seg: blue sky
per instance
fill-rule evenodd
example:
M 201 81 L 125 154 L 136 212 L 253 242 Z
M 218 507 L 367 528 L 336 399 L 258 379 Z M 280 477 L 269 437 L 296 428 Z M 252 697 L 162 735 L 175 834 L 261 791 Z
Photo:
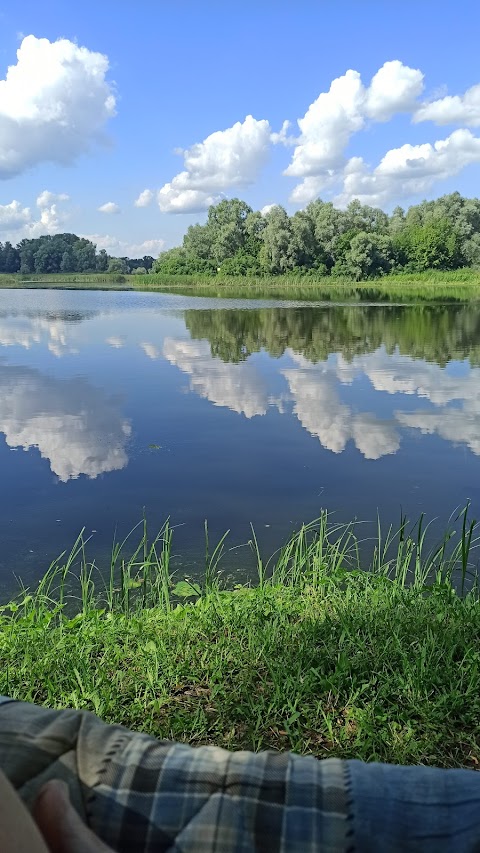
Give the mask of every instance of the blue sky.
M 464 94 L 480 82 L 478 55 L 480 15 L 478 3 L 383 0 L 319 2 L 221 2 L 102 0 L 67 3 L 63 0 L 0 2 L 0 81 L 0 144 L 0 240 L 68 230 L 94 237 L 113 254 L 152 254 L 179 243 L 189 223 L 203 221 L 209 201 L 240 195 L 256 209 L 278 202 L 293 212 L 318 195 L 343 206 L 352 197 L 390 209 L 459 189 L 464 195 L 480 195 L 480 89 Z M 148 188 L 150 204 L 136 207 L 134 201 Z M 276 139 L 286 119 L 292 124 Z M 373 88 L 370 80 L 385 66 Z M 114 204 L 102 213 L 97 209 L 110 202 Z M 359 73 L 345 78 L 349 68 Z M 63 38 L 61 50 L 53 43 Z

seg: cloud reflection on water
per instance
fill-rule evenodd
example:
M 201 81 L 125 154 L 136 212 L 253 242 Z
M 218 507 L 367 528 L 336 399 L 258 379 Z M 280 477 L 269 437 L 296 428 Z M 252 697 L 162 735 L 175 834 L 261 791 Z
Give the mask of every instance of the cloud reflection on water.
M 42 458 L 48 459 L 52 471 L 63 482 L 85 475 L 90 478 L 95 478 L 103 473 L 124 468 L 128 461 L 125 445 L 131 430 L 130 422 L 121 416 L 117 403 L 103 391 L 82 378 L 60 379 L 41 374 L 37 370 L 25 367 L 0 365 L 0 431 L 4 433 L 6 442 L 11 448 L 38 448 Z

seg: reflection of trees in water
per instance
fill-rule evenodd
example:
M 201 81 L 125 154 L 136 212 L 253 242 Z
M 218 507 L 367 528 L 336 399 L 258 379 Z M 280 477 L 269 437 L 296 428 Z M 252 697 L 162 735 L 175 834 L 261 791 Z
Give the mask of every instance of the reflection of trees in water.
M 347 359 L 373 351 L 383 344 L 390 354 L 397 347 L 402 354 L 444 365 L 448 360 L 469 358 L 472 364 L 480 364 L 480 313 L 472 304 L 456 306 L 331 306 L 296 308 L 265 308 L 249 310 L 220 309 L 214 310 L 186 310 L 185 315 L 186 325 L 193 339 L 205 339 L 209 341 L 212 354 L 227 362 L 239 362 L 263 348 L 273 357 L 280 357 L 288 347 L 313 362 L 325 360 L 331 352 L 340 353 Z

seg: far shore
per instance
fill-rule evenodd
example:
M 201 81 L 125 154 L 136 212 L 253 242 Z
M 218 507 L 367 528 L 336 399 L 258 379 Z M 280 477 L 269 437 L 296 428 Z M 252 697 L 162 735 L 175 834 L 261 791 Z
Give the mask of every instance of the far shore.
M 372 280 L 360 281 L 329 276 L 320 278 L 293 275 L 252 277 L 198 276 L 169 276 L 160 274 L 126 275 L 116 273 L 58 274 L 27 275 L 15 274 L 0 274 L 0 289 L 38 289 L 49 288 L 99 290 L 169 292 L 182 294 L 226 298 L 266 298 L 316 301 L 389 302 L 427 302 L 431 301 L 452 302 L 480 301 L 480 270 L 463 269 L 452 272 L 432 271 L 410 275 L 404 274 L 386 276 Z

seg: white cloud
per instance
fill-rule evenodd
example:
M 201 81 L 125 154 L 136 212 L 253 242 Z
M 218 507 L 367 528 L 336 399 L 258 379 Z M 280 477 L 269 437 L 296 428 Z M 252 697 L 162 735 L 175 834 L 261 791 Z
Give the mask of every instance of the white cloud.
M 250 115 L 242 122 L 238 122 L 231 127 L 211 134 L 202 142 L 194 145 L 183 152 L 185 169 L 174 177 L 171 182 L 165 184 L 158 192 L 158 202 L 162 212 L 196 212 L 207 208 L 221 198 L 221 194 L 229 188 L 246 187 L 254 182 L 268 157 L 271 138 L 271 129 L 268 121 L 255 119 Z
M 375 169 L 370 170 L 361 157 L 351 158 L 345 168 L 343 180 L 343 189 L 334 201 L 340 206 L 345 206 L 354 198 L 358 198 L 362 203 L 382 206 L 395 199 L 428 192 L 435 183 L 457 174 L 468 165 L 480 161 L 480 138 L 475 137 L 468 129 L 458 129 L 445 139 L 418 145 L 405 144 L 399 148 L 388 150 Z
M 292 124 L 289 120 L 285 120 L 282 124 L 280 132 L 271 132 L 271 140 L 273 144 L 280 144 L 288 146 L 296 144 L 298 140 L 294 137 L 288 134 L 289 129 L 291 128 Z
M 98 207 L 98 211 L 107 214 L 118 214 L 121 212 L 121 208 L 115 202 L 109 201 Z
M 44 234 L 54 234 L 58 232 L 68 218 L 68 213 L 60 206 L 70 199 L 65 193 L 58 194 L 45 190 L 37 197 L 36 204 L 39 210 L 37 220 L 29 207 L 23 207 L 19 201 L 15 200 L 6 205 L 0 205 L 0 230 L 4 241 L 8 239 L 15 243 L 24 238 L 34 238 Z
M 384 64 L 374 76 L 369 87 L 365 87 L 358 72 L 350 69 L 342 76 L 333 80 L 328 92 L 323 92 L 309 107 L 303 118 L 298 119 L 298 125 L 301 133 L 294 150 L 292 160 L 283 174 L 304 179 L 292 192 L 291 200 L 300 203 L 306 203 L 314 198 L 333 181 L 337 179 L 345 164 L 345 150 L 353 134 L 363 129 L 368 119 L 379 122 L 388 121 L 395 113 L 411 111 L 415 106 L 416 99 L 423 89 L 423 75 L 419 70 L 410 68 L 397 60 Z
M 277 205 L 273 203 L 271 204 L 267 204 L 262 207 L 260 211 L 261 215 L 264 217 L 274 209 L 278 206 Z
M 207 341 L 176 340 L 166 337 L 163 347 L 163 355 L 171 363 L 190 376 L 190 388 L 200 396 L 209 400 L 216 406 L 226 407 L 239 414 L 243 414 L 248 418 L 266 414 L 268 403 L 267 391 L 263 379 L 248 361 L 237 364 L 224 363 L 218 358 L 213 358 Z
M 463 95 L 447 96 L 435 100 L 429 103 L 422 104 L 414 114 L 413 119 L 415 123 L 431 121 L 438 125 L 457 124 L 476 127 L 480 125 L 480 84 L 476 84 L 467 90 Z
M 30 368 L 0 365 L 0 432 L 4 432 L 7 445 L 13 448 L 23 447 L 26 451 L 35 446 L 43 458 L 48 459 L 52 471 L 63 482 L 85 475 L 90 478 L 95 478 L 103 473 L 124 468 L 129 460 L 124 447 L 131 430 L 129 422 L 122 418 L 115 402 L 102 391 L 80 378 L 66 380 L 45 376 Z
M 146 240 L 140 243 L 131 243 L 122 240 L 111 235 L 89 234 L 81 235 L 95 244 L 98 250 L 105 249 L 108 254 L 115 256 L 137 258 L 142 257 L 146 255 L 156 257 L 163 249 L 166 242 L 162 239 L 154 239 Z
M 424 89 L 424 74 L 418 69 L 414 69 L 404 65 L 398 59 L 385 63 L 373 77 L 366 93 L 365 112 L 368 117 L 379 122 L 387 121 L 398 113 L 407 113 L 416 109 L 417 99 Z
M 154 198 L 154 194 L 152 190 L 148 189 L 143 190 L 133 204 L 137 207 L 147 207 L 151 203 Z
M 140 347 L 151 360 L 156 360 L 160 358 L 160 352 L 157 347 L 153 344 L 148 342 L 141 342 Z
M 354 414 L 348 405 L 341 403 L 325 364 L 307 369 L 284 370 L 282 372 L 288 383 L 291 396 L 294 401 L 294 411 L 303 427 L 312 435 L 317 437 L 325 448 L 337 454 L 343 452 L 349 440 L 353 439 L 357 448 L 366 458 L 375 460 L 385 455 L 393 454 L 399 449 L 400 440 L 393 426 L 388 422 L 378 420 L 373 414 L 367 413 Z M 303 364 L 309 364 L 304 359 Z
M 118 336 L 111 336 L 106 339 L 106 343 L 110 346 L 115 349 L 119 349 L 125 347 L 125 338 Z
M 93 141 L 99 141 L 106 121 L 115 114 L 115 99 L 111 84 L 106 80 L 109 64 L 106 56 L 79 46 L 64 38 L 54 42 L 30 35 L 24 38 L 17 52 L 17 63 L 8 68 L 6 78 L 0 81 L 0 178 L 10 178 L 46 160 L 69 165 L 82 153 L 87 151 Z
M 335 186 L 338 182 L 338 177 L 335 172 L 330 175 L 310 176 L 303 179 L 300 183 L 295 186 L 290 195 L 290 202 L 303 206 L 306 205 L 330 187 Z
M 444 439 L 454 444 L 465 443 L 475 455 L 480 455 L 480 410 L 471 412 L 452 408 L 446 408 L 437 411 L 397 412 L 397 419 L 400 425 L 420 430 L 422 434 L 437 434 Z
M 14 200 L 10 203 L 5 205 L 0 205 L 0 231 L 14 231 L 25 226 L 31 220 L 31 213 L 29 207 L 23 207 L 19 201 Z
M 309 107 L 304 117 L 297 120 L 301 135 L 293 154 L 292 160 L 285 172 L 286 176 L 305 177 L 341 167 L 343 160 L 343 152 L 352 134 L 362 128 L 364 123 L 363 106 L 365 99 L 365 90 L 358 72 L 349 69 L 346 74 L 332 81 L 329 91 L 321 94 Z
M 0 347 L 20 346 L 26 349 L 30 349 L 35 345 L 41 344 L 56 356 L 61 357 L 66 353 L 75 354 L 78 350 L 71 339 L 71 325 L 60 319 L 52 319 L 40 316 L 31 317 L 23 316 L 9 316 L 5 323 L 0 317 Z
M 352 437 L 357 448 L 361 452 L 365 458 L 375 460 L 387 455 L 395 454 L 400 449 L 400 439 L 398 434 L 393 425 L 385 421 L 378 420 L 372 413 L 362 413 L 353 415 L 352 424 Z
M 23 235 L 28 238 L 32 238 L 47 234 L 52 235 L 60 232 L 68 218 L 68 213 L 60 205 L 69 200 L 69 196 L 64 193 L 58 194 L 45 190 L 38 196 L 36 203 L 39 209 L 40 215 L 38 220 L 32 219 L 25 228 Z
M 37 198 L 36 203 L 38 207 L 42 209 L 50 206 L 55 203 L 64 202 L 69 200 L 68 194 L 63 193 L 57 194 L 47 190 L 44 190 Z
M 397 352 L 392 355 L 388 354 L 383 346 L 374 352 L 355 357 L 348 363 L 339 355 L 327 366 L 342 383 L 350 383 L 355 376 L 362 374 L 368 377 L 376 391 L 396 396 L 406 395 L 429 401 L 432 407 L 417 411 L 395 411 L 394 417 L 398 425 L 419 430 L 423 434 L 435 434 L 455 444 L 465 443 L 475 455 L 480 455 L 480 368 L 471 368 L 465 375 L 455 376 L 437 364 L 401 355 Z M 355 440 L 358 448 L 364 439 L 369 443 L 374 440 L 375 424 L 368 424 L 357 431 Z M 382 439 L 379 435 L 377 439 L 380 448 Z

